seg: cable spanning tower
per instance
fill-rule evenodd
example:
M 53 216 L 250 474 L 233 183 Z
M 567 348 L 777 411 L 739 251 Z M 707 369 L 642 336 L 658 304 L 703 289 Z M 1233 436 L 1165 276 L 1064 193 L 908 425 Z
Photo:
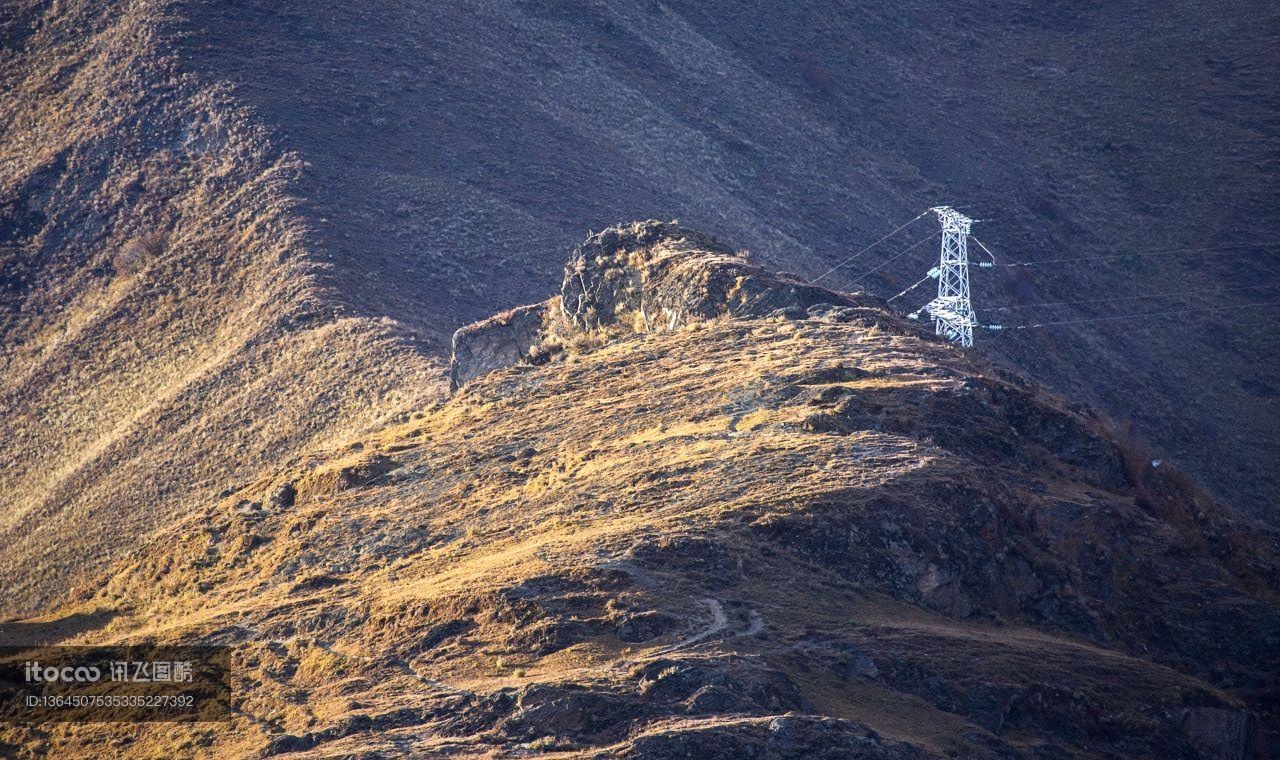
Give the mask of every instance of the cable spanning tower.
M 941 335 L 965 347 L 973 346 L 973 331 L 975 319 L 970 300 L 968 266 L 967 241 L 973 221 L 948 206 L 930 208 L 938 217 L 942 227 L 942 238 L 940 263 L 937 270 L 938 290 L 936 298 L 924 306 L 922 310 L 928 312 L 935 322 L 936 334 Z

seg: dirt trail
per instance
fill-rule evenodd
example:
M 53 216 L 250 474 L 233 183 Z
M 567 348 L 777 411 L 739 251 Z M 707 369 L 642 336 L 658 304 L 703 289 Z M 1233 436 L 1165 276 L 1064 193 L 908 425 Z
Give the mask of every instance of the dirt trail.
M 710 622 L 705 628 L 675 644 L 660 649 L 654 654 L 665 654 L 684 649 L 702 641 L 724 629 L 727 624 L 727 617 L 720 601 L 713 598 L 707 598 L 703 601 L 711 611 L 712 617 Z

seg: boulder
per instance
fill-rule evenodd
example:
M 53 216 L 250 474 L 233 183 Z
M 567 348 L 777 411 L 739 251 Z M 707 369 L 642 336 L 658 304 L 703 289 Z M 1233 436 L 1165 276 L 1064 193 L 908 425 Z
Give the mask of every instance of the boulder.
M 551 301 L 521 306 L 460 328 L 453 334 L 450 373 L 451 387 L 455 390 L 468 380 L 500 368 L 512 365 L 527 357 L 532 349 L 539 344 Z
M 274 508 L 279 509 L 284 509 L 294 505 L 297 493 L 297 489 L 292 482 L 286 482 L 274 489 L 269 496 L 269 501 Z
M 710 236 L 669 223 L 651 220 L 613 227 L 592 235 L 575 249 L 567 264 L 561 291 L 561 305 L 565 315 L 575 327 L 584 331 L 618 323 L 639 332 L 675 329 L 689 322 L 721 316 L 766 316 L 777 312 L 803 319 L 809 308 L 820 304 L 855 306 L 850 298 L 806 283 L 795 275 L 770 272 L 749 262 Z

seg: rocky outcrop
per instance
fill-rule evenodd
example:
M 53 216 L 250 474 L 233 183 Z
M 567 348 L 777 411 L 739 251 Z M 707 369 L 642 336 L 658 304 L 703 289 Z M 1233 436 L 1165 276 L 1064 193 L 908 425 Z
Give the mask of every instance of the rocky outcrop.
M 574 249 L 566 265 L 559 299 L 518 307 L 459 329 L 453 336 L 450 381 L 455 390 L 470 379 L 526 359 L 540 346 L 557 344 L 564 339 L 599 332 L 653 332 L 675 329 L 690 322 L 721 317 L 803 316 L 813 311 L 846 309 L 861 305 L 849 296 L 811 285 L 787 273 L 772 273 L 752 263 L 712 237 L 671 223 L 649 220 L 612 227 L 590 236 Z
M 531 350 L 539 343 L 552 302 L 548 301 L 515 308 L 459 329 L 452 336 L 452 355 L 450 367 L 450 385 L 455 390 L 468 380 L 502 367 L 509 366 L 528 356 Z
M 786 274 L 771 273 L 751 263 L 711 237 L 673 224 L 651 220 L 613 227 L 593 235 L 575 249 L 566 267 L 561 293 L 562 311 L 576 328 L 587 330 L 616 323 L 631 325 L 636 331 L 670 330 L 692 321 L 720 316 L 764 316 L 781 309 L 805 309 L 821 303 L 855 305 L 851 300 L 830 290 L 805 284 L 802 280 Z

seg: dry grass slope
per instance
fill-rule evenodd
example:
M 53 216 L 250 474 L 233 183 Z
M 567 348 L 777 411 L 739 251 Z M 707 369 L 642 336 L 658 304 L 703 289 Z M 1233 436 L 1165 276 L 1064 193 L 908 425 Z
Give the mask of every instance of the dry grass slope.
M 0 570 L 7 580 L 0 611 L 37 611 L 85 573 L 94 574 L 118 551 L 193 509 L 200 500 L 317 441 L 379 423 L 439 392 L 439 363 L 408 350 L 396 323 L 346 315 L 317 288 L 311 234 L 290 192 L 303 165 L 297 155 L 279 147 L 224 90 L 180 69 L 164 39 L 166 3 L 18 5 L 14 28 L 30 29 L 19 54 L 4 56 L 0 146 L 0 436 Z
M 830 319 L 722 319 L 612 340 L 595 350 L 495 372 L 396 426 L 274 471 L 147 542 L 72 604 L 20 631 L 73 642 L 205 640 L 236 645 L 241 700 L 231 727 L 49 727 L 0 733 L 19 754 L 37 749 L 86 754 L 330 757 L 376 752 L 450 757 L 506 757 L 533 749 L 553 757 L 808 757 L 1034 756 L 1057 746 L 1086 757 L 1161 755 L 1211 748 L 1222 736 L 1194 728 L 1205 721 L 1250 732 L 1243 697 L 1256 709 L 1274 710 L 1275 652 L 1265 642 L 1278 631 L 1275 539 L 1249 532 L 1213 502 L 1148 472 L 1142 496 L 1125 476 L 1121 452 L 1096 421 L 1015 377 L 982 366 L 874 310 Z M 297 493 L 292 505 L 270 499 L 285 482 Z M 949 419 L 970 414 L 975 428 L 968 436 Z M 80 631 L 56 628 L 94 614 Z M 1232 557 L 1251 557 L 1249 569 L 1232 568 Z

